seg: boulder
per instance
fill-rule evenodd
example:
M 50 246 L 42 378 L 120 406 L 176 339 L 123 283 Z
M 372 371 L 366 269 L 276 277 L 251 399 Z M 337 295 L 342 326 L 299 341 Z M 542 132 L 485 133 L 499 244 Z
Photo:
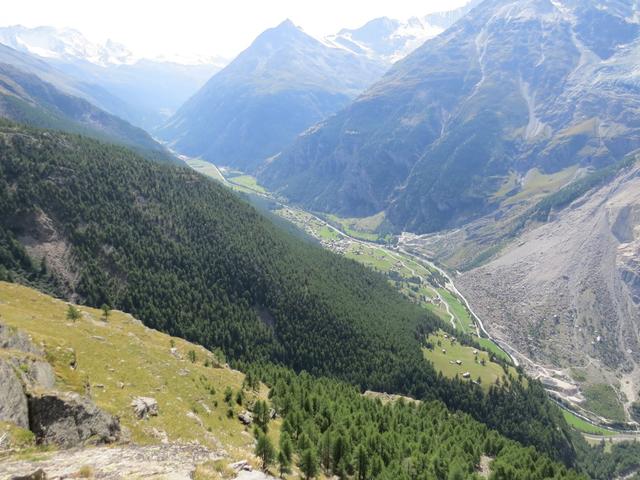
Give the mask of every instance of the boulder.
M 28 405 L 27 398 L 20 380 L 11 364 L 4 360 L 0 359 L 0 421 L 4 421 L 12 423 L 22 428 L 29 429 Z
M 135 414 L 138 419 L 148 418 L 150 416 L 158 416 L 158 404 L 155 398 L 147 397 L 135 397 L 131 403 Z
M 42 468 L 38 468 L 38 469 L 31 473 L 30 474 L 14 476 L 11 477 L 11 480 L 47 480 L 47 476 L 45 472 Z
M 28 398 L 30 428 L 35 435 L 39 444 L 54 444 L 64 448 L 69 448 L 90 443 L 99 444 L 115 442 L 120 438 L 121 432 L 119 420 L 115 417 L 98 408 L 92 401 L 75 393 L 48 393 L 40 395 L 33 395 Z
M 238 418 L 242 424 L 249 426 L 253 423 L 253 416 L 252 412 L 244 411 L 239 414 L 238 413 Z
M 230 464 L 229 467 L 237 471 L 250 471 L 252 470 L 251 466 L 247 460 L 241 460 Z

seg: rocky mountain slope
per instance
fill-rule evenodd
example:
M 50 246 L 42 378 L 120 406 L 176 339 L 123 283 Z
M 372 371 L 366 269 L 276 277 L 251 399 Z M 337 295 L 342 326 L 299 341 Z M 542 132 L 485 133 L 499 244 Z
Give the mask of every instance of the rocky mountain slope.
M 386 209 L 388 219 L 400 229 L 424 233 L 455 225 L 497 208 L 492 195 L 506 187 L 513 176 L 522 178 L 535 167 L 545 174 L 553 174 L 573 165 L 597 168 L 615 161 L 639 146 L 637 115 L 632 114 L 638 110 L 637 72 L 634 66 L 639 28 L 635 18 L 636 2 L 611 0 L 604 2 L 486 0 L 441 35 L 429 41 L 395 66 L 377 83 L 344 110 L 312 128 L 263 169 L 259 179 L 268 186 L 314 210 L 335 212 L 349 216 L 366 216 Z
M 456 284 L 465 295 L 492 336 L 511 346 L 523 365 L 534 375 L 543 377 L 552 390 L 558 390 L 561 396 L 608 420 L 633 421 L 632 407 L 640 395 L 639 359 L 640 318 L 639 273 L 640 257 L 638 216 L 640 168 L 633 155 L 616 166 L 591 173 L 568 172 L 557 179 L 538 177 L 535 183 L 546 186 L 550 190 L 529 188 L 528 194 L 502 198 L 500 216 L 484 217 L 457 229 L 424 236 L 404 235 L 401 241 L 402 246 L 424 255 L 437 257 L 452 267 L 466 270 L 457 276 Z M 612 384 L 607 396 L 612 408 L 604 409 L 592 402 L 593 389 Z
M 343 107 L 384 72 L 384 65 L 339 48 L 332 48 L 311 37 L 288 20 L 278 26 L 264 32 L 230 64 L 217 74 L 172 117 L 159 133 L 161 137 L 169 141 L 179 152 L 192 156 L 198 156 L 218 164 L 250 171 L 267 158 L 277 153 L 307 128 Z
M 493 334 L 511 344 L 535 362 L 565 370 L 566 375 L 584 384 L 611 383 L 620 393 L 621 404 L 628 410 L 631 403 L 638 400 L 640 389 L 640 235 L 640 168 L 636 166 L 624 171 L 611 182 L 582 196 L 566 208 L 553 213 L 548 222 L 530 229 L 510 243 L 491 261 L 460 276 L 458 282 Z
M 148 59 L 135 56 L 124 46 L 109 40 L 103 43 L 92 42 L 75 30 L 43 26 L 31 28 L 18 25 L 0 28 L 0 43 L 26 54 L 40 59 L 80 83 L 98 87 L 120 101 L 97 105 L 139 126 L 150 130 L 160 125 L 172 114 L 216 72 L 225 64 L 222 59 L 201 59 L 195 62 L 176 59 Z

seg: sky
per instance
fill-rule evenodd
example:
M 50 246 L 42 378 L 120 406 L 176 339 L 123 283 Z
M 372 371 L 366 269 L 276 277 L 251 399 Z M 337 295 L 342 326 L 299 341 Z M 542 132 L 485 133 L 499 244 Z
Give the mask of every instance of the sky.
M 0 26 L 20 24 L 30 27 L 45 25 L 76 28 L 92 41 L 103 41 L 109 38 L 124 45 L 138 55 L 148 57 L 181 55 L 186 56 L 217 56 L 232 58 L 249 45 L 258 34 L 288 18 L 308 33 L 318 38 L 334 33 L 343 28 L 355 28 L 376 17 L 385 16 L 402 19 L 439 11 L 451 10 L 465 4 L 467 0 L 325 0 L 227 0 L 221 1 L 189 0 L 20 0 L 3 2 Z

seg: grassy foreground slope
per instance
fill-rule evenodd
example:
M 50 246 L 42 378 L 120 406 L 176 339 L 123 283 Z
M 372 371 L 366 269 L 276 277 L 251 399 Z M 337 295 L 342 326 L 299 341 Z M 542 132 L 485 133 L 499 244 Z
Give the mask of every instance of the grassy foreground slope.
M 247 459 L 257 468 L 261 463 L 254 455 L 255 439 L 236 418 L 237 413 L 252 406 L 257 399 L 265 400 L 280 416 L 268 423 L 268 434 L 273 444 L 279 447 L 287 438 L 292 450 L 292 478 L 302 478 L 301 461 L 307 451 L 313 451 L 318 478 L 329 478 L 334 474 L 344 478 L 408 479 L 413 478 L 480 478 L 492 474 L 492 478 L 529 479 L 578 479 L 583 477 L 530 448 L 526 448 L 489 429 L 466 414 L 449 412 L 440 401 L 386 404 L 364 396 L 354 387 L 335 380 L 314 378 L 306 374 L 296 375 L 291 370 L 265 365 L 252 367 L 251 376 L 221 366 L 219 357 L 201 347 L 145 327 L 129 314 L 113 310 L 105 320 L 101 310 L 80 306 L 81 316 L 73 322 L 67 318 L 68 303 L 23 286 L 0 281 L 0 323 L 27 333 L 35 344 L 44 346 L 47 361 L 55 368 L 57 390 L 88 394 L 98 406 L 119 417 L 121 423 L 130 433 L 134 444 L 178 443 L 195 442 L 223 456 L 215 465 L 198 467 L 195 479 L 210 480 L 234 477 L 228 466 L 232 461 Z M 36 450 L 25 440 L 26 434 L 7 424 L 0 424 L 0 435 L 8 431 L 19 457 L 36 463 L 56 455 L 51 449 Z M 135 396 L 154 397 L 159 405 L 158 415 L 144 420 L 136 419 L 129 403 Z M 270 386 L 251 387 L 257 377 L 263 377 Z M 233 393 L 230 403 L 224 399 L 229 387 Z M 241 392 L 243 405 L 237 405 L 237 394 Z M 278 466 L 271 464 L 271 473 L 275 474 Z M 97 468 L 96 479 L 103 473 Z
M 278 362 L 296 370 L 336 377 L 364 388 L 444 401 L 449 408 L 462 410 L 506 435 L 571 464 L 575 456 L 562 415 L 547 399 L 540 384 L 514 381 L 484 393 L 481 387 L 456 379 L 445 379 L 421 356 L 420 341 L 441 323 L 394 291 L 382 275 L 288 235 L 224 187 L 188 169 L 152 163 L 125 149 L 70 135 L 32 130 L 5 122 L 0 127 L 0 275 L 48 288 L 88 305 L 99 306 L 104 303 L 134 314 L 149 326 L 209 347 L 221 347 L 232 360 Z
M 235 416 L 243 407 L 233 402 L 230 408 L 224 400 L 225 390 L 230 387 L 235 393 L 241 390 L 245 376 L 240 372 L 223 367 L 218 357 L 201 347 L 145 327 L 131 315 L 113 310 L 104 322 L 102 310 L 79 306 L 82 316 L 76 321 L 69 321 L 66 316 L 68 307 L 65 302 L 20 285 L 0 282 L 0 323 L 28 333 L 36 344 L 45 346 L 47 360 L 54 368 L 56 376 L 56 388 L 62 391 L 74 391 L 82 395 L 88 394 L 99 407 L 119 417 L 121 424 L 131 433 L 131 440 L 138 444 L 158 443 L 162 440 L 173 442 L 196 441 L 213 450 L 223 447 L 232 459 L 241 459 L 254 449 L 251 437 L 243 434 L 244 428 Z M 143 421 L 137 419 L 130 405 L 132 399 L 137 396 L 152 397 L 158 401 L 159 413 Z M 234 415 L 228 416 L 229 408 L 234 409 Z M 266 390 L 259 394 L 266 399 Z M 253 399 L 245 393 L 247 402 Z M 191 362 L 191 350 L 195 355 Z

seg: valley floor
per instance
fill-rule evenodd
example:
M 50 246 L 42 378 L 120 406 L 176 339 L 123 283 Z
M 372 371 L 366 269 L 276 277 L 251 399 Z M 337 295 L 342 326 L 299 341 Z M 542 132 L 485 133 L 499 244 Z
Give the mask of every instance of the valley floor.
M 240 192 L 266 198 L 280 205 L 273 212 L 291 222 L 326 248 L 334 252 L 351 258 L 389 276 L 397 288 L 412 300 L 433 312 L 454 328 L 471 335 L 488 351 L 509 361 L 517 366 L 521 364 L 537 378 L 549 384 L 549 394 L 573 405 L 581 399 L 573 398 L 573 391 L 566 392 L 559 388 L 558 371 L 536 362 L 502 339 L 498 340 L 490 334 L 465 297 L 456 287 L 451 276 L 431 260 L 411 248 L 411 235 L 400 237 L 396 245 L 392 245 L 379 236 L 368 231 L 359 231 L 352 226 L 353 219 L 347 221 L 334 216 L 326 216 L 309 212 L 297 206 L 286 204 L 283 199 L 274 197 L 251 177 L 240 172 L 203 166 L 203 161 L 187 159 L 187 163 L 193 168 Z M 638 435 L 601 427 L 598 423 L 607 421 L 592 414 L 587 410 L 581 409 L 577 412 L 566 411 L 575 421 L 569 423 L 584 434 L 599 438 L 606 434 L 606 438 L 640 439 Z

